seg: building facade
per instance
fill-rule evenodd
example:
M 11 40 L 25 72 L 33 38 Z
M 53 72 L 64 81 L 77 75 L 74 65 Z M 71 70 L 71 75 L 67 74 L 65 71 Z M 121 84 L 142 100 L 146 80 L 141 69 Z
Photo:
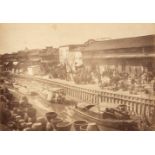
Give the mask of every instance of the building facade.
M 82 51 L 83 45 L 82 44 L 78 44 L 76 45 L 67 45 L 59 47 L 59 60 L 60 64 L 64 64 L 66 65 L 68 69 L 70 69 L 74 71 L 76 66 L 82 65 L 83 63 L 82 55 Z
M 82 50 L 83 61 L 85 65 L 90 66 L 97 66 L 100 70 L 104 70 L 108 68 L 111 68 L 116 69 L 120 71 L 128 71 L 126 72 L 135 71 L 142 71 L 146 69 L 149 70 L 155 70 L 155 35 L 150 35 L 146 36 L 143 36 L 130 38 L 116 39 L 107 40 L 99 41 L 92 40 L 91 42 L 87 42 Z

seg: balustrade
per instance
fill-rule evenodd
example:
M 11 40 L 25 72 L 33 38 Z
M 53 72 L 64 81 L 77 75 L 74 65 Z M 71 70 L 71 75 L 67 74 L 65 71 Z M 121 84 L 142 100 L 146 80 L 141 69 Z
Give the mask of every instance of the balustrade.
M 81 86 L 74 84 L 59 82 L 52 80 L 37 78 L 25 77 L 21 76 L 17 76 L 15 77 L 19 80 L 16 80 L 17 82 L 22 84 L 22 80 L 27 81 L 29 86 L 29 80 L 45 84 L 49 86 L 57 86 L 63 88 L 65 91 L 66 95 L 75 99 L 85 102 L 93 104 L 98 104 L 102 103 L 111 104 L 123 104 L 127 105 L 127 109 L 133 113 L 134 113 L 137 115 L 144 115 L 151 116 L 153 110 L 154 112 L 155 108 L 155 99 L 149 98 L 139 97 L 131 95 L 121 94 L 115 93 L 117 92 L 112 92 L 101 90 L 96 90 L 88 88 L 84 88 Z

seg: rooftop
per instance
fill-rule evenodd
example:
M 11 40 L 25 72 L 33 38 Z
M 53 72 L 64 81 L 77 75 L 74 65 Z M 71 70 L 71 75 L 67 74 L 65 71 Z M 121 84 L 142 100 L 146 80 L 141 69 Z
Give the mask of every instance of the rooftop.
M 69 49 L 74 50 L 72 49 L 78 48 L 84 46 L 84 44 L 67 44 L 69 45 L 64 45 L 59 47 L 59 48 L 64 47 L 69 47 Z
M 86 44 L 86 45 L 83 49 L 83 51 L 89 51 L 104 50 L 117 49 L 124 48 L 141 47 L 155 46 L 155 35 L 146 35 L 148 36 L 143 36 L 128 38 L 114 39 L 99 41 L 93 41 L 88 44 Z

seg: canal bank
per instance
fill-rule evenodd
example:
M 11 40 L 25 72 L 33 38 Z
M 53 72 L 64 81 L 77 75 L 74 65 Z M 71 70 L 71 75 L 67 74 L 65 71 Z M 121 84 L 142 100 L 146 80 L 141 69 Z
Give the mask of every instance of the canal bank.
M 15 75 L 16 82 L 24 84 L 25 82 L 25 87 L 29 85 L 29 86 L 32 85 L 37 86 L 39 82 L 40 86 L 41 85 L 46 89 L 51 87 L 52 86 L 56 86 L 64 89 L 66 94 L 68 97 L 78 101 L 93 104 L 99 104 L 100 106 L 104 105 L 106 106 L 110 104 L 118 105 L 125 104 L 132 115 L 138 116 L 142 117 L 147 116 L 148 119 L 152 119 L 153 115 L 155 112 L 155 100 L 153 96 L 137 95 L 133 95 L 129 94 L 126 92 L 121 92 L 106 90 L 102 90 L 98 89 L 94 86 L 85 85 L 79 85 L 65 81 L 56 79 L 49 79 L 41 77 L 30 76 L 22 75 Z M 39 90 L 40 89 L 36 90 L 39 91 Z
M 28 100 L 33 106 L 37 111 L 37 117 L 44 117 L 47 112 L 53 111 L 57 113 L 61 119 L 65 122 L 72 122 L 72 123 L 79 120 L 83 120 L 88 121 L 87 120 L 83 118 L 76 114 L 74 110 L 74 106 L 72 105 L 65 105 L 53 104 L 44 99 L 38 95 L 34 96 L 32 96 L 28 93 L 23 93 L 23 88 L 24 87 L 21 87 L 21 91 L 19 87 L 18 86 L 18 91 L 16 90 L 12 90 L 12 92 L 16 95 L 18 99 L 23 98 L 21 97 L 25 96 L 29 99 Z M 116 129 L 107 127 L 105 126 L 101 126 L 99 125 L 98 127 L 100 131 L 116 131 Z M 27 89 L 29 88 L 24 88 L 28 90 L 25 90 L 24 92 L 29 92 L 31 91 Z M 72 126 L 71 130 L 74 131 L 75 131 L 74 127 Z M 89 122 L 90 123 L 95 123 L 93 122 L 87 121 Z

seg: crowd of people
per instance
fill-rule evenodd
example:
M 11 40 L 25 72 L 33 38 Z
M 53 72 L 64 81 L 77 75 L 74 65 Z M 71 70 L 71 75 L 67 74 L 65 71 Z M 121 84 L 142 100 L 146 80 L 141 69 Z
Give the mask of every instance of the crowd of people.
M 38 64 L 42 70 L 38 73 L 40 74 L 49 76 L 49 78 L 56 78 L 68 81 L 71 81 L 77 84 L 94 84 L 98 85 L 101 89 L 107 89 L 115 91 L 124 90 L 122 91 L 127 91 L 131 94 L 136 94 L 140 92 L 142 92 L 145 94 L 154 94 L 155 92 L 155 72 L 151 69 L 148 68 L 150 67 L 139 66 L 137 67 L 143 68 L 141 71 L 119 70 L 116 66 L 113 68 L 108 67 L 102 71 L 98 68 L 100 67 L 96 65 L 85 66 L 84 64 L 79 65 L 75 63 L 72 67 L 71 65 L 67 64 L 56 64 L 58 63 L 52 64 L 40 63 Z M 6 70 L 10 70 L 12 69 L 9 65 Z M 131 68 L 133 67 L 134 68 L 136 66 L 130 66 Z
M 77 84 L 94 84 L 98 85 L 101 89 L 107 89 L 115 91 L 123 90 L 121 91 L 127 91 L 131 94 L 136 94 L 140 92 L 144 93 L 145 94 L 154 94 L 155 90 L 155 73 L 145 68 L 143 71 L 139 72 L 121 71 L 121 72 L 116 69 L 111 69 L 109 68 L 101 72 L 97 69 L 95 67 L 93 68 L 88 68 L 84 65 L 76 67 L 74 71 L 70 70 L 68 72 L 65 65 L 61 65 L 56 67 L 56 66 L 51 69 L 50 73 L 50 77 L 53 78 L 57 78 L 69 81 L 72 81 Z
M 40 64 L 41 72 L 40 70 L 39 74 L 44 75 L 48 75 L 49 78 L 54 78 L 69 81 L 71 81 L 77 84 L 85 84 L 83 85 L 89 84 L 93 84 L 97 85 L 102 89 L 108 89 L 113 91 L 117 91 L 121 90 L 123 91 L 127 91 L 131 94 L 136 94 L 141 92 L 145 94 L 149 94 L 154 95 L 155 91 L 155 73 L 154 71 L 146 67 L 142 67 L 141 65 L 142 70 L 140 71 L 136 70 L 134 71 L 126 70 L 122 70 L 120 71 L 116 66 L 113 68 L 108 67 L 105 69 L 101 71 L 99 66 L 95 65 L 89 66 L 85 66 L 84 64 L 71 66 L 67 64 Z
M 83 64 L 79 66 L 75 64 L 75 66 L 70 66 L 66 64 L 41 64 L 40 66 L 41 68 L 41 72 L 40 70 L 39 74 L 44 75 L 48 75 L 49 78 L 54 78 L 69 81 L 71 81 L 77 84 L 85 84 L 83 85 L 89 84 L 93 84 L 97 85 L 102 89 L 108 89 L 114 91 L 119 91 L 119 90 L 123 91 L 127 91 L 131 94 L 136 94 L 141 93 L 154 95 L 155 91 L 155 73 L 150 69 L 143 67 L 142 66 L 143 70 L 139 71 L 120 70 L 116 67 L 112 68 L 107 68 L 102 71 L 98 68 L 100 67 L 95 65 L 90 66 L 86 66 Z
M 124 72 L 119 72 L 116 70 L 108 70 L 104 72 L 103 72 L 101 76 L 100 75 L 99 86 L 102 88 L 106 88 L 106 87 L 114 91 L 120 90 L 127 91 L 131 94 L 137 94 L 138 92 L 142 92 L 146 94 L 151 94 L 153 95 L 155 91 L 155 76 L 153 72 L 151 71 L 146 70 L 140 73 L 136 72 L 128 72 L 122 71 Z

